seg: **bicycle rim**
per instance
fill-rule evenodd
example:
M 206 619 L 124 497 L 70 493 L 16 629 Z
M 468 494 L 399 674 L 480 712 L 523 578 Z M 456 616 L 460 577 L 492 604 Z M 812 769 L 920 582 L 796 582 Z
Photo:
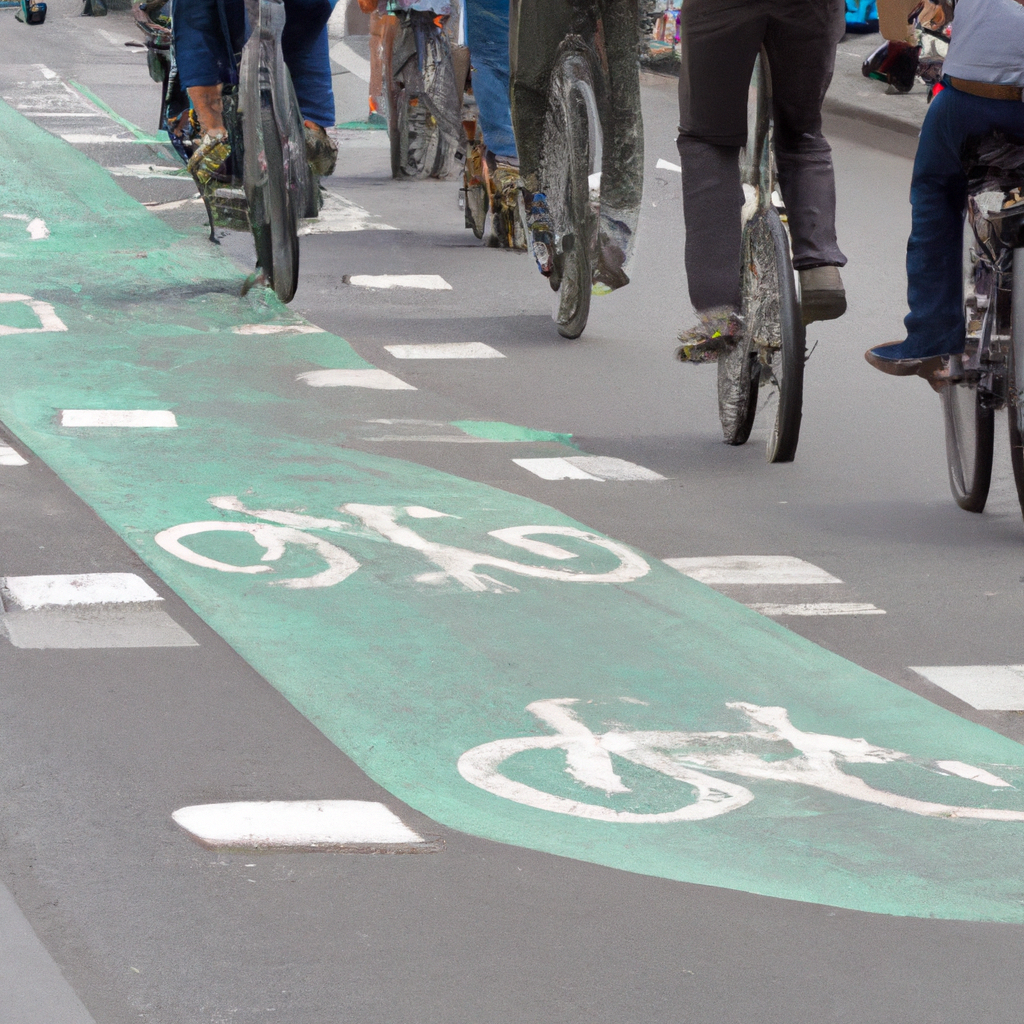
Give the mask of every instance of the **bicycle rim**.
M 1011 461 L 1019 503 L 1024 513 L 1024 249 L 1018 249 L 1014 252 L 1011 309 L 1012 337 L 1008 362 L 1008 385 L 1007 406 Z
M 958 505 L 966 511 L 980 513 L 984 509 L 990 487 L 993 456 L 994 430 L 994 413 L 990 403 L 985 402 L 982 394 L 975 383 L 962 383 L 944 387 L 942 394 L 947 461 L 951 492 Z
M 805 332 L 791 259 L 788 234 L 776 210 L 772 208 L 767 211 L 766 218 L 771 237 L 777 286 L 778 331 L 779 347 L 771 352 L 770 381 L 776 396 L 775 416 L 770 429 L 766 450 L 768 463 L 789 462 L 795 458 L 802 416 L 802 400 L 806 349 Z

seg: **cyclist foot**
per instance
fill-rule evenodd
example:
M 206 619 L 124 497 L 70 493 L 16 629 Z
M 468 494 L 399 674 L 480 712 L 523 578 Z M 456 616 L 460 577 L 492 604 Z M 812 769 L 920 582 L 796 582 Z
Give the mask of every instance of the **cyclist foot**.
M 630 279 L 623 269 L 629 250 L 632 233 L 628 226 L 621 221 L 608 218 L 602 214 L 599 237 L 599 249 L 594 278 L 597 288 L 594 294 L 605 294 L 627 285 Z
M 231 152 L 226 129 L 218 130 L 206 132 L 194 150 L 187 166 L 189 171 L 204 189 L 210 187 L 212 182 L 228 183 L 232 178 L 225 168 Z
M 906 343 L 902 342 L 891 342 L 869 349 L 865 354 L 865 359 L 869 364 L 883 372 L 895 376 L 919 376 L 931 382 L 941 380 L 940 376 L 944 368 L 944 361 L 948 363 L 949 358 L 948 354 L 941 354 L 911 357 L 903 357 L 898 350 Z M 946 382 L 952 382 L 951 376 Z
M 518 167 L 498 161 L 490 173 L 491 201 L 491 234 L 487 244 L 491 247 L 526 250 L 526 235 L 519 210 L 519 197 L 522 185 Z
M 722 309 L 698 313 L 698 323 L 679 335 L 680 346 L 677 352 L 677 357 L 680 361 L 696 363 L 716 362 L 719 354 L 737 341 L 742 332 L 742 320 L 738 313 Z
M 329 137 L 325 129 L 311 121 L 306 120 L 303 125 L 303 129 L 307 160 L 314 175 L 321 177 L 326 177 L 332 175 L 335 169 L 338 153 L 338 147 Z
M 805 325 L 813 322 L 837 319 L 845 313 L 847 306 L 845 290 L 838 267 L 830 265 L 799 270 L 803 319 Z

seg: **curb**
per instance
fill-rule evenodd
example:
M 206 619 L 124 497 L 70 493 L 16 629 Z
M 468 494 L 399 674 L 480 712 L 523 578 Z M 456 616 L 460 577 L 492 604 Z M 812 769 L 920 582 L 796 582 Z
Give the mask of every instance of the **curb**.
M 823 113 L 859 120 L 881 128 L 891 130 L 907 137 L 917 139 L 920 134 L 920 127 L 896 117 L 880 112 L 868 109 L 858 105 L 826 96 L 822 106 Z

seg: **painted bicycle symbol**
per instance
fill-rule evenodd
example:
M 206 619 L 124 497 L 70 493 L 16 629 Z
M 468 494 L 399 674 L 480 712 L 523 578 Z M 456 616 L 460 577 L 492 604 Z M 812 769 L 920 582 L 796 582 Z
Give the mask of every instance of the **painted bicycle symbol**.
M 1012 784 L 983 769 L 957 761 L 921 761 L 899 751 L 878 747 L 865 740 L 801 731 L 791 723 L 787 709 L 732 701 L 725 706 L 744 713 L 751 727 L 743 732 L 622 731 L 592 732 L 571 708 L 580 701 L 569 698 L 538 700 L 526 708 L 555 734 L 496 740 L 471 749 L 460 757 L 457 768 L 466 781 L 498 796 L 539 809 L 600 821 L 641 824 L 704 820 L 736 810 L 755 800 L 752 791 L 719 775 L 813 787 L 837 795 L 922 816 L 1024 822 L 1024 811 L 933 803 L 878 789 L 843 768 L 848 764 L 880 765 L 907 762 L 934 774 L 957 777 L 999 789 L 1014 788 Z M 613 756 L 674 779 L 691 791 L 691 799 L 672 811 L 641 813 L 571 799 L 542 791 L 508 777 L 501 769 L 511 757 L 531 750 L 563 750 L 568 775 L 583 786 L 612 796 L 631 792 L 616 771 Z
M 346 504 L 337 509 L 348 518 L 332 519 L 279 510 L 255 510 L 247 508 L 237 497 L 215 497 L 207 500 L 216 508 L 249 516 L 258 522 L 200 521 L 174 526 L 155 535 L 155 542 L 165 551 L 191 564 L 224 572 L 253 574 L 273 572 L 272 562 L 280 561 L 290 544 L 315 553 L 327 564 L 324 570 L 309 576 L 270 581 L 293 590 L 335 586 L 357 571 L 361 564 L 344 548 L 317 533 L 344 534 L 357 539 L 391 543 L 417 552 L 434 568 L 415 577 L 421 583 L 442 584 L 452 579 L 469 591 L 516 592 L 516 588 L 478 570 L 482 568 L 496 569 L 531 578 L 582 583 L 627 583 L 649 573 L 649 563 L 626 546 L 596 534 L 569 526 L 518 526 L 489 531 L 489 536 L 539 557 L 559 562 L 579 557 L 576 552 L 534 538 L 539 535 L 570 538 L 609 552 L 619 564 L 606 572 L 586 572 L 532 564 L 429 540 L 399 518 L 410 520 L 453 518 L 447 514 L 418 506 L 387 506 Z M 248 533 L 264 551 L 260 564 L 236 565 L 206 556 L 181 543 L 187 537 L 216 532 Z

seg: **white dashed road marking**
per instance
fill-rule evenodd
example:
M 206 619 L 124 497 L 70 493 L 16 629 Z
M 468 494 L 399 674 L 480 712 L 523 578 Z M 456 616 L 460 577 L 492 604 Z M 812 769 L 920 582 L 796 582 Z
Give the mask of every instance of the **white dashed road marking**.
M 178 810 L 172 815 L 174 821 L 202 845 L 211 848 L 234 848 L 304 850 L 315 849 L 348 850 L 355 852 L 410 850 L 430 845 L 382 803 L 350 800 L 243 802 L 189 806 Z
M 912 666 L 911 670 L 978 710 L 1024 711 L 1024 665 L 974 665 L 970 666 Z
M 723 585 L 784 585 L 837 584 L 843 581 L 820 568 L 794 556 L 774 555 L 770 556 L 715 556 L 665 559 L 666 564 L 695 579 L 710 586 Z
M 666 479 L 662 475 L 646 468 L 618 458 L 599 456 L 573 456 L 557 458 L 519 458 L 511 461 L 542 479 L 549 480 L 575 479 L 601 482 L 608 481 L 653 481 Z
M 4 583 L 7 595 L 23 610 L 35 610 L 46 607 L 62 607 L 93 604 L 118 604 L 160 601 L 164 600 L 143 580 L 133 573 L 93 573 L 72 575 L 44 575 L 7 577 Z
M 299 374 L 296 379 L 314 387 L 355 387 L 384 390 L 417 390 L 414 386 L 410 385 L 384 370 L 373 368 L 369 369 L 328 369 L 309 371 Z
M 860 615 L 882 615 L 886 612 L 870 603 L 850 602 L 818 602 L 814 603 L 780 604 L 766 603 L 752 603 L 747 606 L 764 615 L 774 617 L 786 616 L 807 617 L 816 617 Z
M 355 286 L 376 289 L 406 288 L 430 290 L 451 290 L 451 285 L 442 277 L 438 275 L 344 275 L 341 282 Z
M 656 169 L 663 169 L 672 171 L 677 173 L 681 173 L 681 166 L 670 162 L 664 159 L 659 158 L 656 164 Z
M 279 324 L 265 323 L 263 324 L 249 324 L 232 327 L 232 332 L 241 335 L 293 335 L 319 333 L 325 333 L 324 329 L 310 324 Z
M 844 586 L 843 581 L 819 567 L 794 556 L 783 555 L 741 556 L 732 555 L 677 558 L 665 559 L 665 563 L 698 581 L 717 589 L 763 615 L 774 617 L 820 617 L 884 615 L 885 611 L 870 603 L 836 600 L 807 602 L 799 600 L 764 600 L 769 597 L 790 597 L 792 593 L 779 593 L 779 588 L 791 588 L 802 593 L 807 586 L 827 587 L 830 593 L 821 596 L 840 597 Z
M 142 578 L 130 573 L 83 574 L 10 577 L 0 580 L 0 629 L 14 646 L 23 649 L 93 649 L 197 646 L 196 641 L 158 606 L 163 600 Z
M 383 346 L 395 359 L 485 359 L 506 358 L 501 352 L 482 342 L 455 342 L 451 343 L 396 345 Z
M 107 427 L 130 428 L 173 428 L 178 426 L 174 412 L 165 410 L 62 410 L 60 420 L 61 427 Z
M 0 444 L 0 466 L 23 466 L 28 464 L 27 460 L 22 457 L 15 449 L 9 446 Z

